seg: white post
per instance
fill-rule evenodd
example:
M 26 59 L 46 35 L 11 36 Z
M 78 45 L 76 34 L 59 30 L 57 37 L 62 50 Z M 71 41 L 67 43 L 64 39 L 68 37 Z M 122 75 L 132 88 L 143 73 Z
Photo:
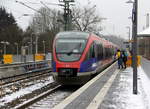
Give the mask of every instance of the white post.
M 36 43 L 35 41 L 36 45 L 36 54 L 38 54 L 38 36 L 36 36 Z

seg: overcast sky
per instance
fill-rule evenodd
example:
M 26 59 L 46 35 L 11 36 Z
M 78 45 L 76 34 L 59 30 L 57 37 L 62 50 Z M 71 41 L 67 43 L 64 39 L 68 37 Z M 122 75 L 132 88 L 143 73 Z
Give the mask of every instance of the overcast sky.
M 127 18 L 130 16 L 131 16 L 132 6 L 132 4 L 130 4 L 124 3 L 129 0 L 90 0 L 93 5 L 96 5 L 97 9 L 98 12 L 101 17 L 107 18 L 107 20 L 104 20 L 102 24 L 104 29 L 102 33 L 105 34 L 114 34 L 123 37 L 127 39 L 128 37 L 128 30 L 126 27 L 126 26 L 130 26 L 131 28 L 131 20 Z M 0 0 L 0 5 L 1 5 L 5 6 L 8 11 L 13 13 L 13 14 L 17 20 L 18 23 L 21 28 L 25 29 L 28 25 L 29 21 L 31 18 L 31 16 L 25 17 L 26 16 L 22 16 L 22 14 L 32 14 L 36 12 L 22 5 L 15 2 L 15 0 Z M 150 5 L 150 0 L 138 0 L 139 3 L 138 8 L 138 31 L 140 32 L 146 24 L 146 13 L 150 13 L 150 8 L 149 3 Z M 28 2 L 40 3 L 40 1 L 52 3 L 59 3 L 58 0 L 19 0 L 17 1 L 21 1 L 32 7 L 36 9 L 40 9 L 39 8 L 44 5 L 38 4 L 28 4 Z M 88 1 L 89 0 L 74 0 L 76 1 L 76 5 L 81 5 L 81 6 L 85 5 Z M 49 7 L 53 8 L 57 8 L 61 10 L 62 9 L 56 6 L 48 5 Z

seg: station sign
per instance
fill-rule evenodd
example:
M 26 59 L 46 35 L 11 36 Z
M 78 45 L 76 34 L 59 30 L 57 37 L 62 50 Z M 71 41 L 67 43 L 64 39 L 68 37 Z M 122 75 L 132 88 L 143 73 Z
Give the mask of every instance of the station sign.
M 43 61 L 45 56 L 43 55 L 45 54 L 35 54 L 35 61 Z
M 13 55 L 7 54 L 5 55 L 3 55 L 3 60 L 4 58 L 3 62 L 4 60 L 4 64 L 12 64 L 13 62 Z

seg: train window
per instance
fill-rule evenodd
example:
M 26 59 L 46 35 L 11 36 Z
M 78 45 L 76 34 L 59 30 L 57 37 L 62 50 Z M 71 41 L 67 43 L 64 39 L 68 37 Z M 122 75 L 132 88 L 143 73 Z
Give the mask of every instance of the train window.
M 91 58 L 95 58 L 94 57 L 98 58 L 98 60 L 105 58 L 103 56 L 103 48 L 102 44 L 98 42 L 94 42 L 91 46 L 87 54 L 86 55 L 85 60 L 87 60 Z
M 112 51 L 110 47 L 109 49 L 109 57 L 111 57 L 112 53 Z
M 92 50 L 93 48 L 92 53 L 92 58 L 95 58 L 96 56 L 95 49 L 94 45 L 93 47 Z
M 96 44 L 96 54 L 98 55 L 96 55 L 99 60 L 102 59 L 103 59 L 103 47 L 101 43 L 97 41 L 95 42 Z
M 109 47 L 108 49 L 108 59 L 111 55 L 111 53 L 109 52 L 111 52 Z
M 105 48 L 105 58 L 107 58 L 107 48 Z
M 62 39 L 57 39 L 56 42 L 56 51 L 57 57 L 60 61 L 64 61 L 68 62 L 75 61 L 80 59 L 81 55 L 83 52 L 86 45 L 87 40 L 85 39 L 64 39 L 60 38 Z
M 92 44 L 92 58 L 98 57 L 97 56 L 97 46 L 95 42 Z
M 96 57 L 96 45 L 93 44 L 95 43 L 92 43 L 88 53 L 87 52 L 86 58 L 92 58 Z
M 103 48 L 102 44 L 99 44 L 98 47 L 98 58 L 101 59 L 103 58 Z
M 56 42 L 56 53 L 69 53 L 67 52 L 76 53 L 82 53 L 85 47 L 86 43 L 87 40 L 83 39 L 57 39 Z
M 94 56 L 91 55 L 95 55 L 91 53 L 93 53 L 93 43 L 88 51 L 88 54 L 87 52 L 84 60 L 88 60 Z
M 90 48 L 89 58 L 93 58 L 93 55 L 96 55 L 92 52 L 94 52 L 94 45 L 92 44 Z
M 103 58 L 104 60 L 106 56 L 105 47 L 103 47 Z
M 103 47 L 101 43 L 99 46 L 99 50 L 100 54 L 99 55 L 100 59 L 103 59 Z
M 105 48 L 105 58 L 109 58 L 111 56 L 110 49 L 111 48 Z

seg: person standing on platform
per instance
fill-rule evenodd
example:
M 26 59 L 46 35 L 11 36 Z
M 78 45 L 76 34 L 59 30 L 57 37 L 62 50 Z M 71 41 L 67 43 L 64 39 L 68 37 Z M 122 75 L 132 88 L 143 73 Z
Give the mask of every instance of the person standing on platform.
M 122 58 L 124 67 L 126 70 L 126 66 L 127 58 L 128 56 L 126 51 L 122 51 Z
M 123 61 L 121 53 L 121 52 L 118 48 L 116 55 L 116 56 L 118 63 L 118 69 L 124 68 L 123 67 Z

